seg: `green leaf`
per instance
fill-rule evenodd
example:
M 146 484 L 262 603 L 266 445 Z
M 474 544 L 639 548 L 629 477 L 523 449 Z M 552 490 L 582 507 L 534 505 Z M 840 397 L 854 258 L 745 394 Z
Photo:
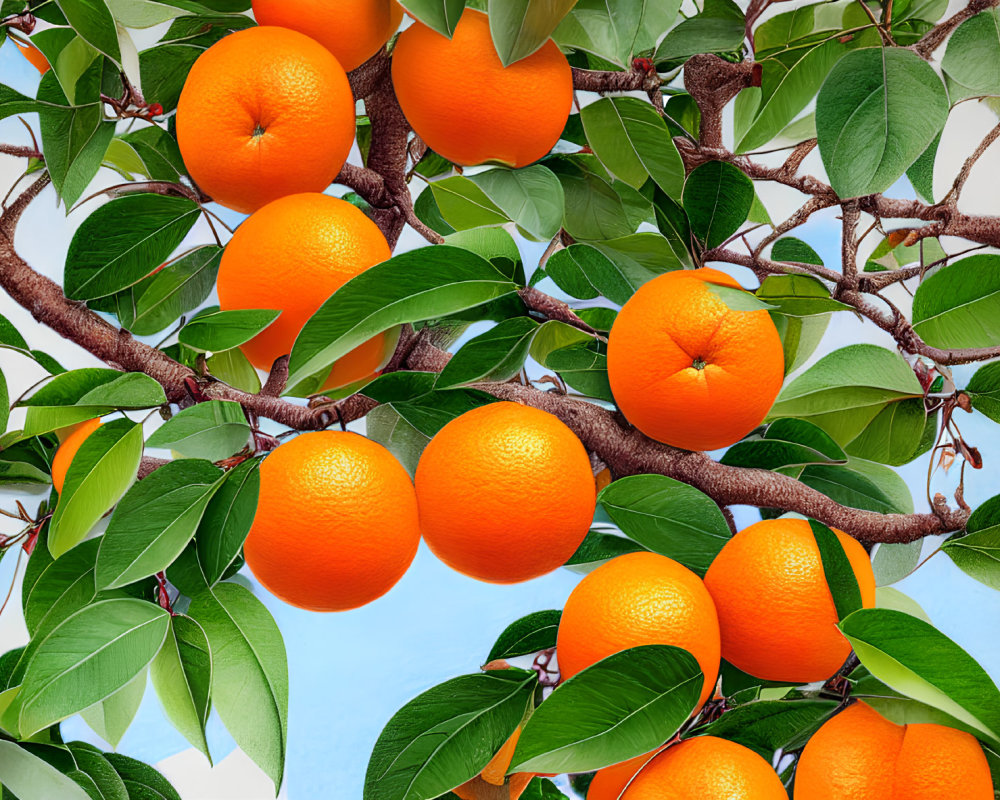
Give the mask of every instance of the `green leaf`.
M 211 587 L 220 580 L 239 555 L 256 513 L 260 483 L 259 468 L 261 459 L 249 459 L 227 473 L 209 501 L 201 520 L 196 536 L 198 558 L 203 569 L 206 580 Z
M 784 418 L 770 423 L 760 435 L 738 442 L 727 450 L 721 460 L 723 464 L 740 467 L 775 470 L 782 467 L 813 464 L 847 463 L 847 456 L 836 442 L 822 429 L 805 420 Z
M 250 435 L 250 428 L 242 408 L 238 403 L 226 401 L 208 401 L 182 410 L 154 432 L 147 441 L 146 446 L 174 450 L 186 458 L 205 459 L 209 461 L 219 461 L 232 455 L 246 446 Z
M 700 575 L 704 575 L 712 561 L 732 535 L 720 508 L 708 496 L 691 486 L 662 475 L 639 475 L 618 479 L 601 491 L 598 500 L 615 524 L 628 536 L 650 550 L 674 559 Z
M 980 367 L 974 374 L 965 388 L 965 392 L 969 395 L 973 408 L 982 413 L 994 421 L 1000 422 L 1000 362 L 993 362 Z
M 74 235 L 67 254 L 64 282 L 65 292 L 70 299 L 88 300 L 112 294 L 138 282 L 166 260 L 184 238 L 200 215 L 200 208 L 190 200 L 151 194 L 138 194 L 118 198 L 100 207 L 83 222 Z
M 454 678 L 425 692 L 400 709 L 385 726 L 375 745 L 367 768 L 363 800 L 414 800 L 437 797 L 471 779 L 485 767 L 523 719 L 537 684 L 535 673 L 517 670 L 503 670 Z
M 914 571 L 919 563 L 922 547 L 922 539 L 905 544 L 879 544 L 872 559 L 872 565 L 877 587 L 885 587 L 901 580 Z
M 685 172 L 680 156 L 663 119 L 650 104 L 633 97 L 617 97 L 602 99 L 583 108 L 580 113 L 588 141 L 595 154 L 610 172 L 634 188 L 639 190 L 650 176 L 664 192 L 673 197 L 679 197 L 683 189 Z
M 155 334 L 173 323 L 178 317 L 196 307 L 206 300 L 214 287 L 222 252 L 221 248 L 212 245 L 199 247 L 127 290 L 129 315 L 127 319 L 119 318 L 123 325 L 135 334 L 143 336 Z
M 77 105 L 71 104 L 62 91 L 55 75 L 51 70 L 42 77 L 37 96 L 40 103 L 30 110 L 38 110 L 43 150 L 46 157 L 46 164 L 58 196 L 68 209 L 79 199 L 98 171 L 115 131 L 115 123 L 104 121 L 102 104 L 98 101 L 103 60 L 97 58 L 77 83 Z M 5 111 L 9 111 L 11 106 L 5 106 Z
M 795 468 L 799 480 L 843 505 L 883 513 L 913 513 L 913 503 L 908 486 L 894 470 L 862 459 L 850 458 L 847 465 L 812 465 L 800 470 Z
M 930 65 L 909 49 L 880 47 L 853 50 L 840 59 L 830 72 L 817 97 L 816 120 L 819 150 L 833 188 L 842 199 L 885 191 L 911 166 L 940 132 L 948 116 L 948 101 L 943 84 Z
M 966 526 L 967 535 L 951 538 L 942 545 L 942 549 L 952 560 L 964 572 L 985 585 L 1000 591 L 1000 496 L 994 496 L 978 507 L 971 515 Z
M 456 230 L 464 230 L 493 225 L 503 225 L 509 221 L 508 217 L 477 184 L 463 176 L 454 176 L 431 182 L 429 186 L 431 194 L 444 221 Z
M 930 204 L 934 204 L 933 187 L 933 171 L 941 136 L 940 132 L 927 148 L 907 170 L 907 175 L 914 189 L 921 198 Z
M 451 38 L 465 8 L 466 0 L 399 0 L 401 6 L 418 20 L 443 35 Z
M 496 168 L 468 177 L 504 215 L 537 240 L 550 240 L 558 233 L 562 223 L 564 200 L 562 187 L 553 172 L 543 165 L 538 164 L 518 169 Z
M 88 794 L 71 779 L 43 760 L 12 741 L 0 740 L 0 768 L 5 794 L 11 793 L 20 800 L 52 800 L 57 797 L 61 800 L 91 800 Z
M 9 87 L 4 85 L 0 85 L 0 119 L 19 114 L 33 113 L 39 111 L 39 105 L 36 101 L 21 94 Z
M 814 732 L 839 709 L 839 704 L 836 700 L 803 698 L 786 700 L 758 700 L 730 709 L 719 719 L 697 730 L 697 734 L 723 738 L 750 748 L 766 759 L 771 759 L 777 750 L 792 751 L 802 748 Z
M 900 466 L 910 462 L 919 454 L 927 425 L 935 421 L 926 414 L 923 400 L 914 398 L 888 404 L 845 449 L 851 455 L 893 466 Z
M 113 17 L 104 0 L 56 0 L 56 3 L 74 30 L 93 47 L 119 65 L 122 59 L 115 22 Z
M 239 346 L 253 338 L 272 324 L 281 314 L 281 310 L 241 309 L 240 310 L 216 311 L 200 314 L 194 318 L 181 329 L 178 336 L 179 342 L 197 351 L 206 352 L 226 351 Z
M 76 104 L 76 88 L 78 82 L 99 55 L 97 51 L 70 28 L 50 28 L 42 31 L 31 37 L 32 44 L 40 50 L 52 68 L 63 92 L 70 105 Z
M 913 371 L 898 353 L 874 345 L 858 344 L 839 349 L 823 357 L 805 372 L 784 387 L 769 414 L 769 418 L 788 417 L 805 418 L 822 428 L 840 444 L 845 445 L 857 437 L 882 410 L 889 403 L 912 397 L 923 397 L 923 391 Z
M 145 668 L 123 687 L 99 703 L 81 712 L 82 718 L 99 736 L 114 747 L 117 747 L 136 715 L 145 693 L 147 676 Z
M 510 772 L 581 772 L 601 768 L 650 752 L 669 739 L 688 718 L 695 707 L 702 689 L 703 675 L 694 657 L 687 651 L 669 645 L 646 645 L 614 654 L 598 662 L 561 684 L 551 696 L 538 706 L 524 727 L 511 762 Z
M 681 267 L 680 262 L 670 263 L 669 250 L 664 239 L 653 234 L 641 233 L 630 237 L 591 244 L 576 243 L 558 251 L 551 256 L 546 264 L 546 271 L 561 288 L 574 296 L 588 299 L 601 295 L 618 304 L 625 304 L 637 288 L 661 272 Z M 652 236 L 664 245 L 656 255 L 657 269 L 652 271 L 628 255 L 628 251 L 634 249 L 640 236 L 645 242 Z
M 165 180 L 175 182 L 186 173 L 179 147 L 175 139 L 158 126 L 152 125 L 120 136 L 118 140 L 133 150 L 136 156 L 141 162 L 146 175 L 153 180 Z
M 549 321 L 542 326 L 536 334 L 530 350 L 532 357 L 545 368 L 556 371 L 566 384 L 584 395 L 613 402 L 607 371 L 606 345 L 584 333 L 586 340 L 563 347 L 552 347 L 556 341 L 574 335 L 570 331 L 584 332 L 558 321 Z M 563 330 L 556 326 L 562 326 L 570 330 Z
M 42 641 L 27 667 L 19 699 L 21 703 L 20 726 L 22 733 L 31 734 L 83 710 L 109 696 L 129 682 L 152 661 L 164 640 L 169 622 L 169 613 L 150 603 L 133 599 L 110 599 L 85 607 L 65 620 Z
M 809 244 L 798 238 L 788 236 L 778 240 L 772 245 L 771 258 L 778 261 L 824 266 L 823 260 Z M 810 276 L 784 276 L 788 277 L 802 277 L 811 278 Z
M 291 353 L 289 385 L 294 385 L 322 369 L 376 334 L 398 325 L 440 317 L 477 306 L 514 291 L 516 287 L 490 262 L 468 251 L 446 245 L 438 245 L 401 254 L 372 267 L 344 284 L 308 321 L 296 340 Z
M 773 310 L 777 307 L 766 303 L 754 294 L 743 289 L 711 283 L 705 283 L 707 290 L 718 297 L 730 310 L 741 311 Z
M 130 794 L 130 800 L 181 800 L 180 796 L 174 788 L 158 771 L 144 763 L 129 757 L 116 753 L 106 753 L 105 756 L 122 778 Z
M 757 297 L 774 307 L 781 314 L 804 317 L 842 310 L 850 310 L 852 307 L 831 298 L 829 289 L 818 279 L 807 275 L 778 275 L 766 277 L 756 293 Z
M 914 296 L 912 317 L 914 328 L 924 341 L 933 346 L 945 348 L 973 348 L 994 346 L 1000 337 L 1000 264 L 1000 255 L 977 254 L 943 267 L 920 283 Z
M 88 540 L 75 547 L 59 559 L 49 562 L 23 595 L 23 603 L 25 623 L 32 636 L 37 638 L 50 630 L 71 614 L 93 601 L 97 591 L 94 579 L 94 569 L 100 540 Z
M 839 620 L 843 619 L 863 607 L 861 592 L 852 566 L 837 535 L 829 528 L 813 519 L 808 521 L 818 546 L 824 571 L 824 575 L 832 596 Z
M 961 96 L 994 95 L 1000 93 L 1000 13 L 995 9 L 987 9 L 964 21 L 954 32 L 949 39 L 941 65 L 948 78 L 962 87 Z
M 563 226 L 574 239 L 588 241 L 614 239 L 634 233 L 640 222 L 630 218 L 623 199 L 594 156 L 575 156 L 561 159 L 551 159 L 546 163 L 556 174 L 563 188 L 565 203 Z
M 695 168 L 688 177 L 683 191 L 683 206 L 690 220 L 692 232 L 710 249 L 720 245 L 746 221 L 755 195 L 752 181 L 737 168 L 725 162 L 710 161 Z
M 539 327 L 538 323 L 527 317 L 516 317 L 504 321 L 463 345 L 445 367 L 436 383 L 437 388 L 442 389 L 486 381 L 504 382 L 517 375 L 524 363 L 533 337 Z
M 288 686 L 287 658 L 281 633 L 267 609 L 244 587 L 234 583 L 222 583 L 192 599 L 189 615 L 204 628 L 212 653 L 211 697 L 213 705 L 236 742 L 272 780 L 277 791 L 282 781 L 287 740 Z
M 876 678 L 903 694 L 947 713 L 978 731 L 980 735 L 995 744 L 1000 742 L 1000 691 L 986 672 L 970 655 L 928 623 L 901 612 L 883 609 L 866 609 L 856 612 L 842 622 L 840 628 L 851 643 L 861 662 Z
M 174 561 L 194 535 L 207 505 L 224 473 L 208 461 L 190 459 L 169 462 L 133 486 L 117 505 L 102 541 L 96 567 L 96 582 L 102 588 L 119 588 L 163 570 Z
M 681 62 L 694 55 L 704 53 L 726 53 L 737 50 L 743 41 L 745 33 L 745 21 L 743 13 L 739 6 L 731 0 L 705 0 L 703 10 L 694 16 L 684 20 L 666 35 L 657 48 L 654 57 L 655 62 Z
M 176 109 L 185 80 L 193 64 L 204 51 L 204 47 L 189 43 L 159 45 L 143 51 L 139 56 L 141 83 L 147 100 L 160 103 L 167 114 Z
M 199 624 L 189 617 L 178 615 L 171 618 L 170 628 L 163 647 L 152 663 L 150 670 L 152 681 L 168 718 L 174 726 L 192 745 L 211 759 L 205 734 L 205 728 L 210 708 L 210 688 L 212 680 L 212 657 L 207 636 Z
M 129 800 L 128 792 L 124 782 L 98 748 L 83 742 L 70 742 L 66 747 L 76 763 L 76 774 L 81 773 L 89 777 L 93 785 L 97 787 L 99 800 Z
M 233 387 L 249 393 L 257 393 L 261 387 L 260 379 L 256 370 L 239 348 L 234 348 L 229 350 L 214 353 L 207 360 L 207 365 L 212 375 Z
M 366 416 L 366 431 L 369 438 L 385 446 L 403 465 L 412 477 L 415 473 L 420 456 L 431 438 L 422 433 L 405 419 L 391 405 L 379 405 Z
M 592 529 L 588 533 L 582 544 L 567 561 L 565 566 L 577 572 L 589 572 L 595 567 L 608 560 L 627 553 L 642 551 L 646 549 L 626 536 L 608 533 Z
M 653 48 L 660 33 L 668 29 L 676 18 L 680 4 L 677 0 L 653 3 L 642 0 L 619 0 L 613 4 L 601 0 L 579 0 L 574 9 L 559 25 L 553 35 L 556 42 L 565 49 L 583 50 L 625 68 L 630 66 L 633 55 Z
M 142 454 L 142 427 L 124 418 L 101 425 L 83 442 L 68 468 L 62 493 L 52 518 L 48 541 L 49 550 L 56 559 L 84 539 L 89 531 L 124 494 L 135 479 Z
M 541 651 L 555 646 L 561 611 L 557 610 L 535 612 L 517 620 L 505 628 L 493 646 L 486 660 L 487 663 L 500 659 L 508 659 Z
M 503 65 L 507 66 L 530 55 L 544 45 L 561 20 L 576 4 L 577 0 L 545 0 L 541 2 L 529 0 L 490 0 L 488 8 L 492 40 Z

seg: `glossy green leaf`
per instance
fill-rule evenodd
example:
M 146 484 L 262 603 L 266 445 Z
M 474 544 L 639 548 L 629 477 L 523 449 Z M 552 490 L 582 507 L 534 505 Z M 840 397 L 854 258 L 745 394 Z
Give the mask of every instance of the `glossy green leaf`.
M 196 316 L 182 328 L 178 335 L 180 343 L 200 352 L 226 351 L 245 343 L 256 336 L 271 325 L 281 314 L 281 310 L 249 309 L 239 309 L 226 311 L 213 311 Z
M 800 481 L 844 505 L 884 513 L 913 513 L 913 500 L 906 482 L 893 469 L 861 459 L 849 458 L 847 465 L 813 465 L 802 468 L 792 468 Z
M 137 335 L 152 335 L 164 329 L 176 321 L 178 317 L 201 304 L 208 298 L 214 285 L 222 253 L 221 248 L 211 245 L 199 247 L 127 290 L 129 315 L 124 320 L 119 313 L 119 318 L 123 325 Z
M 96 567 L 96 582 L 102 588 L 119 588 L 163 570 L 174 561 L 194 535 L 207 505 L 224 473 L 205 460 L 185 459 L 169 462 L 133 486 L 118 503 L 102 540 Z
M 612 181 L 594 156 L 576 156 L 557 160 L 548 160 L 547 164 L 559 178 L 564 193 L 565 203 L 563 227 L 575 240 L 590 241 L 599 241 L 626 236 L 636 231 L 640 221 L 631 219 L 622 196 L 616 189 Z
M 281 633 L 267 609 L 243 586 L 233 583 L 222 583 L 192 599 L 189 615 L 205 630 L 212 655 L 211 697 L 213 705 L 236 742 L 264 771 L 273 782 L 277 791 L 282 782 L 287 742 L 288 682 L 287 658 Z
M 89 778 L 93 785 L 97 787 L 99 800 L 129 800 L 128 790 L 121 778 L 100 750 L 92 745 L 82 742 L 70 742 L 65 746 L 72 756 L 76 764 L 75 776 L 81 773 Z
M 809 520 L 810 527 L 815 538 L 820 553 L 825 579 L 832 595 L 839 621 L 863 607 L 861 593 L 852 565 L 837 535 L 829 528 L 814 520 Z
M 612 174 L 638 190 L 650 176 L 664 192 L 673 197 L 679 197 L 683 189 L 685 170 L 678 151 L 663 119 L 649 103 L 633 97 L 604 98 L 584 107 L 580 113 L 588 141 L 595 154 Z
M 885 191 L 911 166 L 940 132 L 948 116 L 948 100 L 941 80 L 928 63 L 908 49 L 876 47 L 853 50 L 840 59 L 830 72 L 817 97 L 816 120 L 819 150 L 833 188 L 842 199 Z
M 33 733 L 83 710 L 117 691 L 130 681 L 152 661 L 164 640 L 169 622 L 169 613 L 150 603 L 133 599 L 110 599 L 88 606 L 66 619 L 41 642 L 27 666 L 20 696 L 20 727 L 23 734 Z
M 996 94 L 1000 93 L 1000 13 L 995 9 L 986 9 L 960 24 L 949 39 L 941 64 L 947 77 L 962 89 L 957 93 L 960 97 Z
M 139 281 L 167 260 L 200 216 L 199 206 L 187 199 L 150 194 L 137 194 L 118 198 L 100 207 L 81 224 L 74 235 L 67 254 L 64 282 L 65 293 L 72 299 L 88 300 L 115 293 Z
M 210 708 L 210 689 L 212 678 L 212 656 L 207 636 L 199 624 L 189 617 L 179 615 L 172 617 L 166 641 L 149 668 L 152 681 L 168 718 L 174 726 L 192 745 L 211 759 L 205 734 L 205 728 Z
M 721 718 L 697 730 L 699 734 L 723 738 L 750 748 L 766 759 L 771 759 L 777 750 L 791 751 L 802 748 L 813 733 L 838 710 L 839 704 L 833 699 L 802 699 L 785 700 L 758 700 L 728 710 Z
M 118 746 L 134 719 L 144 696 L 147 682 L 147 674 L 145 668 L 124 686 L 99 703 L 81 712 L 81 717 L 99 736 L 114 747 Z
M 214 353 L 207 360 L 207 365 L 212 375 L 233 387 L 249 393 L 257 393 L 261 387 L 260 378 L 256 370 L 240 349 L 235 348 L 228 350 Z
M 53 556 L 57 558 L 82 540 L 90 530 L 122 496 L 135 479 L 142 454 L 142 427 L 126 419 L 120 419 L 102 425 L 83 442 L 68 468 L 63 489 L 53 515 L 48 540 L 48 547 Z
M 924 341 L 933 346 L 945 348 L 972 348 L 994 346 L 1000 336 L 1000 256 L 977 254 L 943 267 L 925 279 L 918 287 L 914 296 L 912 321 L 916 331 Z
M 839 625 L 863 664 L 876 677 L 897 691 L 947 713 L 978 731 L 982 737 L 995 743 L 1000 742 L 1000 691 L 986 672 L 970 655 L 928 623 L 901 612 L 882 609 L 867 609 L 855 612 Z
M 546 42 L 561 20 L 576 4 L 577 0 L 494 0 L 490 0 L 488 7 L 492 39 L 502 63 L 506 66 L 532 54 Z
M 774 469 L 796 465 L 846 463 L 847 456 L 836 442 L 822 429 L 805 420 L 785 418 L 770 423 L 761 434 L 743 440 L 729 447 L 720 462 L 732 466 L 765 469 Z
M 504 382 L 517 375 L 524 363 L 533 337 L 539 326 L 537 322 L 527 317 L 515 317 L 501 323 L 463 345 L 445 367 L 436 383 L 437 388 L 442 389 L 486 381 Z
M 366 773 L 363 800 L 414 800 L 437 797 L 471 779 L 485 767 L 522 720 L 537 684 L 535 673 L 517 670 L 503 670 L 454 678 L 423 693 L 399 710 L 386 725 L 375 744 Z
M 583 50 L 627 69 L 634 55 L 653 48 L 660 33 L 670 27 L 677 15 L 680 4 L 677 0 L 653 3 L 646 0 L 622 0 L 610 4 L 602 0 L 579 0 L 573 10 L 560 24 L 552 36 L 564 48 Z
M 516 287 L 493 264 L 468 251 L 446 245 L 438 245 L 401 254 L 370 268 L 342 286 L 306 324 L 296 340 L 291 353 L 289 385 L 294 385 L 331 364 L 343 355 L 372 336 L 394 326 L 443 316 L 477 306 L 514 291 Z
M 675 559 L 700 575 L 704 575 L 712 561 L 732 535 L 721 510 L 708 496 L 691 486 L 662 475 L 639 475 L 618 479 L 601 491 L 597 500 L 615 523 L 628 536 L 650 550 Z
M 550 648 L 555 647 L 558 627 L 561 614 L 559 610 L 535 612 L 519 619 L 507 626 L 497 639 L 486 659 L 487 663 L 500 659 L 508 659 L 533 653 Z
M 919 564 L 923 541 L 921 540 L 904 544 L 880 544 L 876 550 L 872 559 L 872 564 L 877 586 L 882 587 L 898 582 L 914 571 Z
M 818 347 L 829 325 L 830 319 L 829 313 L 804 317 L 793 317 L 773 312 L 771 316 L 782 342 L 786 376 L 796 371 L 805 364 Z
M 465 0 L 400 0 L 400 5 L 417 19 L 438 32 L 450 38 L 464 10 L 466 4 Z
M 740 47 L 745 35 L 745 22 L 743 12 L 733 0 L 706 0 L 700 13 L 684 20 L 668 33 L 657 48 L 654 57 L 655 62 L 681 62 L 693 55 L 704 53 L 727 53 Z
M 53 628 L 58 623 L 93 600 L 97 591 L 94 576 L 94 572 L 99 544 L 99 540 L 89 540 L 76 546 L 60 558 L 49 562 L 23 594 L 24 619 L 29 632 L 36 637 Z
M 619 652 L 596 663 L 562 683 L 553 694 L 537 707 L 522 731 L 511 764 L 510 772 L 583 772 L 611 765 L 649 752 L 668 740 L 687 719 L 696 705 L 702 688 L 703 676 L 697 662 L 689 652 L 669 645 L 647 645 Z
M 536 239 L 549 241 L 560 230 L 563 215 L 564 197 L 562 187 L 555 175 L 545 166 L 538 164 L 518 169 L 494 168 L 468 177 L 504 215 Z
M 20 800 L 52 800 L 57 797 L 61 800 L 91 800 L 90 796 L 74 781 L 46 762 L 12 741 L 0 740 L 0 775 L 4 789 L 4 794 L 11 793 Z
M 930 204 L 934 204 L 933 181 L 933 174 L 935 162 L 941 138 L 940 132 L 926 149 L 908 169 L 906 173 L 914 189 L 921 198 Z
M 147 446 L 173 450 L 187 458 L 204 459 L 211 461 L 219 461 L 232 455 L 247 445 L 250 433 L 250 428 L 242 408 L 238 403 L 226 401 L 208 401 L 182 410 L 154 432 L 147 441 Z
M 830 291 L 824 284 L 817 279 L 806 275 L 777 275 L 766 277 L 756 293 L 757 297 L 775 308 L 779 313 L 795 316 L 811 316 L 841 310 L 848 310 L 852 307 L 831 298 Z
M 942 549 L 960 569 L 983 584 L 1000 591 L 1000 496 L 994 496 L 978 507 L 971 515 L 966 526 L 967 535 L 951 538 L 942 545 Z
M 31 42 L 43 55 L 50 65 L 59 83 L 61 90 L 71 105 L 76 104 L 76 93 L 77 83 L 99 56 L 98 51 L 70 28 L 59 27 L 42 30 L 31 37 Z M 82 97 L 84 103 L 88 98 Z
M 133 150 L 136 156 L 140 160 L 149 179 L 175 181 L 187 173 L 176 140 L 158 126 L 149 126 L 121 135 L 119 140 Z
M 432 182 L 429 187 L 441 215 L 448 225 L 457 230 L 465 230 L 484 226 L 505 224 L 509 221 L 508 217 L 477 184 L 463 176 L 453 176 Z
M 158 45 L 143 51 L 140 55 L 140 72 L 142 85 L 145 96 L 152 101 L 159 102 L 167 113 L 175 110 L 187 75 L 196 60 L 204 51 L 204 47 L 188 42 Z
M 213 585 L 221 579 L 240 553 L 253 521 L 256 512 L 260 483 L 259 468 L 261 459 L 249 459 L 227 473 L 224 479 L 210 499 L 200 522 L 196 536 L 198 557 L 209 585 Z
M 56 0 L 57 5 L 75 31 L 98 51 L 119 64 L 122 58 L 114 19 L 104 0 Z
M 965 388 L 965 392 L 969 395 L 973 408 L 982 413 L 994 421 L 1000 422 L 1000 361 L 982 365 L 974 374 Z
M 745 174 L 731 164 L 719 161 L 710 161 L 695 168 L 688 177 L 683 191 L 683 206 L 690 220 L 692 232 L 709 248 L 718 246 L 739 229 L 746 220 L 755 196 L 752 182 Z
M 893 466 L 900 466 L 913 460 L 921 451 L 920 447 L 929 422 L 933 423 L 933 419 L 929 420 L 922 399 L 914 398 L 888 404 L 845 449 L 851 455 Z
M 106 753 L 105 757 L 123 779 L 130 794 L 130 800 L 181 800 L 180 796 L 171 784 L 155 769 L 140 761 L 118 753 Z
M 624 536 L 592 529 L 588 533 L 583 542 L 569 559 L 564 566 L 576 572 L 586 573 L 608 560 L 627 553 L 642 551 L 646 549 L 631 539 Z

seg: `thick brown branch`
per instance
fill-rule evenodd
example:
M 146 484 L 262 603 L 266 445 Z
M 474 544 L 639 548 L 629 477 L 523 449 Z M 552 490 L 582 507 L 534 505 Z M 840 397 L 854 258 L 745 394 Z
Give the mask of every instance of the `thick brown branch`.
M 581 319 L 567 303 L 550 296 L 533 287 L 527 287 L 517 292 L 529 310 L 543 316 L 547 319 L 561 321 L 592 335 L 597 335 L 598 331 Z
M 643 90 L 647 76 L 646 72 L 634 68 L 628 71 L 602 71 L 573 68 L 572 72 L 574 89 L 585 91 L 590 91 L 599 93 L 637 91 Z
M 732 63 L 711 54 L 700 54 L 692 57 L 684 64 L 684 83 L 687 90 L 697 103 L 701 113 L 699 144 L 702 149 L 719 149 L 723 148 L 722 129 L 722 113 L 724 106 L 743 89 L 752 85 L 755 80 L 759 83 L 759 73 L 754 64 L 747 62 Z
M 1000 0 L 972 0 L 965 7 L 927 32 L 918 42 L 912 45 L 912 49 L 924 59 L 929 59 L 935 50 L 940 47 L 952 32 L 964 21 L 987 9 L 1000 5 Z

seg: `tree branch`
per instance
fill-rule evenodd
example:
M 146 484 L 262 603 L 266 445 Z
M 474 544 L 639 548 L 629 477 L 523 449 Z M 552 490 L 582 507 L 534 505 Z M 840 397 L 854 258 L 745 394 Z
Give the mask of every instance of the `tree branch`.
M 964 21 L 987 9 L 1000 5 L 1000 0 L 972 0 L 966 6 L 951 17 L 937 25 L 925 34 L 919 41 L 912 45 L 912 49 L 925 60 L 930 58 L 934 51 L 941 46 L 951 33 Z

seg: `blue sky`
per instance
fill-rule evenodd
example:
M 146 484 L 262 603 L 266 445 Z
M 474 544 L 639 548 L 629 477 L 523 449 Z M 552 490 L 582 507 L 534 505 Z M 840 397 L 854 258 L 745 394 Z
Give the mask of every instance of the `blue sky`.
M 322 797 L 360 798 L 367 757 L 383 725 L 400 706 L 420 692 L 452 676 L 477 670 L 503 626 L 529 611 L 560 607 L 580 577 L 566 569 L 522 585 L 500 587 L 476 582 L 447 569 L 422 546 L 412 569 L 386 597 L 350 613 L 324 615 L 297 610 L 257 590 L 283 631 L 289 658 L 291 691 L 286 792 L 294 800 Z M 996 678 L 1000 680 L 1000 642 L 993 633 L 1000 618 L 1000 595 L 967 578 L 940 554 L 897 586 L 922 605 L 936 625 L 973 654 Z M 59 280 L 71 231 L 87 213 L 77 213 L 67 223 L 53 206 L 51 193 L 30 210 L 18 240 L 20 250 L 36 268 Z M 189 748 L 164 719 L 153 691 L 148 691 L 136 721 L 119 747 L 120 751 L 154 763 Z M 996 428 L 981 418 L 961 418 L 967 437 L 982 449 L 988 469 L 967 473 L 966 497 L 975 506 L 997 492 L 993 460 L 1000 458 Z M 0 297 L 0 313 L 13 319 L 32 345 L 46 349 L 70 367 L 91 364 L 80 351 L 40 329 L 4 295 Z M 872 341 L 891 346 L 886 336 L 848 314 L 839 314 L 830 328 L 822 352 L 860 341 Z M 38 78 L 9 43 L 0 48 L 0 81 L 32 94 Z M 804 230 L 802 234 L 831 264 L 838 261 L 836 230 L 828 218 Z M 24 364 L 0 356 L 0 362 L 16 393 L 40 377 Z M 217 717 L 213 717 L 208 737 L 218 761 L 235 747 Z M 926 457 L 902 469 L 921 509 Z M 14 119 L 0 123 L 0 141 L 24 143 L 25 131 Z M 19 644 L 9 609 L 0 625 L 1 650 Z M 64 726 L 65 736 L 98 741 L 82 722 L 75 718 Z M 14 558 L 0 562 L 0 588 L 11 580 Z M 5 191 L 13 172 L 10 159 L 2 160 L 0 174 Z M 538 259 L 539 248 L 528 245 L 523 253 L 530 269 Z M 742 526 L 758 518 L 754 510 L 738 509 L 738 518 Z M 960 386 L 973 369 L 957 369 Z M 944 491 L 950 480 L 936 477 L 934 486 Z M 420 244 L 409 234 L 402 247 Z M 0 498 L 8 506 L 9 493 Z

